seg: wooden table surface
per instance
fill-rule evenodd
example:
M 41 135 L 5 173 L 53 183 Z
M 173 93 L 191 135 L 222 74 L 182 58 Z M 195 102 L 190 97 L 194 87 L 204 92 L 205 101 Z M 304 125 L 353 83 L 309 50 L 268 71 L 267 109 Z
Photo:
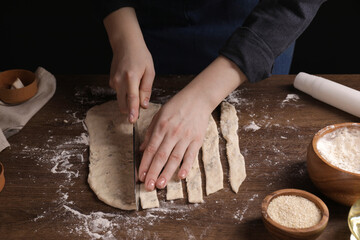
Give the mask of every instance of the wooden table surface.
M 57 76 L 57 89 L 55 95 L 28 123 L 20 132 L 9 139 L 11 147 L 0 153 L 0 159 L 5 167 L 6 186 L 0 194 L 0 239 L 207 239 L 271 239 L 262 223 L 260 206 L 264 197 L 271 192 L 285 188 L 296 188 L 308 191 L 320 197 L 328 206 L 330 213 L 330 220 L 324 232 L 318 239 L 349 239 L 350 233 L 347 226 L 347 216 L 349 208 L 336 203 L 321 194 L 311 182 L 306 169 L 306 150 L 315 132 L 328 125 L 345 122 L 359 122 L 358 118 L 316 100 L 292 87 L 294 76 L 275 76 L 256 84 L 245 83 L 227 99 L 236 106 L 239 118 L 240 149 L 246 160 L 247 177 L 238 194 L 231 192 L 228 180 L 228 166 L 225 156 L 224 139 L 220 138 L 220 151 L 224 173 L 224 189 L 209 196 L 204 196 L 204 204 L 188 204 L 186 199 L 165 202 L 165 191 L 159 191 L 160 208 L 136 212 L 119 210 L 108 206 L 99 200 L 89 187 L 87 182 L 89 149 L 87 143 L 87 134 L 83 122 L 87 110 L 93 106 L 115 98 L 113 92 L 107 87 L 108 77 L 103 75 Z M 152 101 L 164 103 L 190 80 L 192 76 L 167 76 L 157 78 L 154 87 Z M 325 75 L 325 77 L 360 90 L 360 75 Z M 220 113 L 218 107 L 213 114 L 218 122 Z M 287 94 L 297 94 L 298 98 Z M 254 128 L 255 124 L 260 128 Z

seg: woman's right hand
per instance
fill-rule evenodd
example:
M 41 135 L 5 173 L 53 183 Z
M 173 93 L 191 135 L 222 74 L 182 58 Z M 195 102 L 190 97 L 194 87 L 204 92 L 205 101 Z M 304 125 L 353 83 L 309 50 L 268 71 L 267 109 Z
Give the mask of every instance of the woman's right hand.
M 154 67 L 152 57 L 145 43 L 133 8 L 126 7 L 118 10 L 112 13 L 103 20 L 108 33 L 109 39 L 113 52 L 113 56 L 110 73 L 110 86 L 116 90 L 118 103 L 121 113 L 128 114 L 129 123 L 133 123 L 138 119 L 139 107 L 147 108 L 150 99 L 152 86 L 155 75 Z

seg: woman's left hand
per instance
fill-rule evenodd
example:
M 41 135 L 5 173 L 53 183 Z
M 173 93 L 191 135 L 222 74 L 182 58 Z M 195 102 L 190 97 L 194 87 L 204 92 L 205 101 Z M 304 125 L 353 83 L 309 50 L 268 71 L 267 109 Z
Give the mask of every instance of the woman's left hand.
M 139 171 L 141 181 L 147 180 L 145 182 L 147 190 L 152 190 L 155 186 L 158 188 L 164 188 L 182 161 L 181 167 L 178 173 L 179 179 L 184 179 L 190 171 L 192 164 L 202 144 L 206 129 L 212 109 L 211 109 L 190 96 L 183 96 L 180 94 L 175 96 L 167 103 L 166 103 L 154 117 L 147 131 L 144 142 L 141 147 L 144 152 Z
M 139 173 L 140 181 L 145 182 L 145 187 L 149 192 L 155 188 L 164 188 L 181 163 L 178 177 L 183 180 L 188 174 L 202 144 L 208 124 L 211 113 L 215 108 L 225 97 L 247 79 L 239 68 L 232 62 L 224 57 L 220 56 L 183 89 L 164 105 L 154 117 L 147 131 L 144 142 L 140 147 L 144 152 L 139 169 Z

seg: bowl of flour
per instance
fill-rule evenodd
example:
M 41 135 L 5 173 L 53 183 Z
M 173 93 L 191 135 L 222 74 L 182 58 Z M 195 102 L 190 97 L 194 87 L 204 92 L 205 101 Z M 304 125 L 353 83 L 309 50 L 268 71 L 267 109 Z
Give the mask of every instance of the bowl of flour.
M 340 124 L 330 125 L 317 132 L 309 146 L 307 156 L 307 168 L 312 182 L 326 195 L 332 199 L 347 206 L 351 206 L 356 200 L 360 198 L 360 123 L 342 123 Z

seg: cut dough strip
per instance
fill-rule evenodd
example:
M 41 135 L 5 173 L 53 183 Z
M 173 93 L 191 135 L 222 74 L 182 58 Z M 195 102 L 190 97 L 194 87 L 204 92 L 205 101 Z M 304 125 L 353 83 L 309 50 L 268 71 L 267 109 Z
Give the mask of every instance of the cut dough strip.
M 150 103 L 149 108 L 147 109 L 140 109 L 140 117 L 138 120 L 138 128 L 140 140 L 140 142 L 143 142 L 145 137 L 146 131 L 152 120 L 154 116 L 158 111 L 161 107 L 161 105 L 160 104 L 156 104 Z M 140 200 L 142 208 L 145 209 L 159 207 L 159 203 L 156 189 L 153 189 L 155 190 L 148 192 L 145 188 L 145 186 L 142 182 L 140 185 Z
M 244 158 L 240 152 L 238 134 L 237 136 L 238 124 L 238 119 L 235 107 L 229 103 L 223 102 L 221 105 L 221 119 L 220 124 L 223 137 L 227 140 L 226 146 L 226 150 L 229 167 L 229 176 L 230 184 L 232 189 L 236 194 L 238 191 L 240 186 L 246 177 L 245 162 Z
M 167 190 L 166 199 L 168 200 L 172 200 L 184 198 L 183 193 L 183 191 L 181 179 L 178 178 L 178 169 L 173 175 L 167 185 Z
M 202 203 L 203 201 L 202 182 L 201 178 L 201 174 L 199 166 L 198 156 L 196 156 L 196 157 L 193 164 L 191 169 L 186 179 L 187 186 L 188 200 L 191 203 Z
M 157 196 L 157 192 L 155 188 L 153 191 L 148 192 L 145 188 L 145 184 L 141 183 L 140 186 L 140 199 L 141 205 L 143 209 L 154 208 L 159 207 L 159 202 Z
M 220 159 L 219 146 L 219 137 L 216 123 L 212 116 L 211 116 L 209 120 L 209 125 L 208 125 L 206 133 L 202 147 L 202 160 L 204 164 L 205 173 L 206 179 L 206 195 L 211 194 L 223 188 L 223 171 Z

